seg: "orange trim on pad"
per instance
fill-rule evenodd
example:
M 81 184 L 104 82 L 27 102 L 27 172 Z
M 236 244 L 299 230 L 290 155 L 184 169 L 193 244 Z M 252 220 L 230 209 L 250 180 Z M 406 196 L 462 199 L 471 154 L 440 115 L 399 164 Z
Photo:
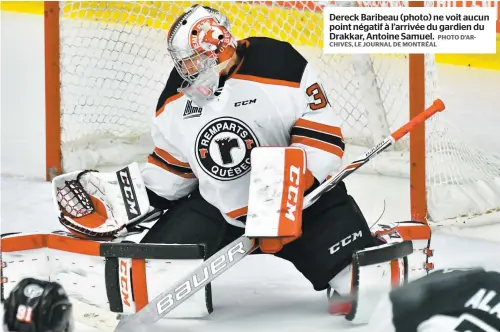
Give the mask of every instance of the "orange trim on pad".
M 399 262 L 398 259 L 395 259 L 390 261 L 391 273 L 391 284 L 394 288 L 395 287 L 399 286 L 401 281 L 400 278 Z
M 136 311 L 138 311 L 145 307 L 148 303 L 148 294 L 146 272 L 146 266 L 145 259 L 132 259 L 132 267 L 131 271 L 132 281 L 133 294 L 136 307 Z

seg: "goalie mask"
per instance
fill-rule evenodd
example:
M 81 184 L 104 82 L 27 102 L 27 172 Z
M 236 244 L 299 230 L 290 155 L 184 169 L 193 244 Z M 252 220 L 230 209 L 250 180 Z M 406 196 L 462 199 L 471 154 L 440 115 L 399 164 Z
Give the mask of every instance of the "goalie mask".
M 236 39 L 232 36 L 228 18 L 217 11 L 208 7 L 197 5 L 188 10 L 175 21 L 168 33 L 168 49 L 177 71 L 184 81 L 179 91 L 183 93 L 197 105 L 202 106 L 215 97 L 219 87 L 220 72 L 224 69 L 235 52 L 237 44 Z

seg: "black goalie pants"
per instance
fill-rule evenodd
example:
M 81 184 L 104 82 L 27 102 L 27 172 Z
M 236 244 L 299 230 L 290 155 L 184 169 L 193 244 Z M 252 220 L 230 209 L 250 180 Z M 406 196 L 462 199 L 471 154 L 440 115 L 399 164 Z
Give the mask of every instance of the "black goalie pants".
M 292 263 L 312 284 L 315 290 L 326 289 L 330 280 L 338 273 L 350 264 L 353 251 L 376 245 L 367 224 L 361 212 L 352 197 L 347 194 L 345 185 L 342 183 L 322 196 L 315 204 L 303 211 L 303 233 L 301 237 L 288 244 L 279 252 L 274 255 Z M 244 229 L 227 223 L 219 210 L 204 200 L 198 190 L 187 197 L 176 202 L 172 208 L 168 210 L 152 228 L 141 242 L 146 243 L 166 243 L 187 244 L 204 243 L 207 247 L 209 257 L 244 233 Z

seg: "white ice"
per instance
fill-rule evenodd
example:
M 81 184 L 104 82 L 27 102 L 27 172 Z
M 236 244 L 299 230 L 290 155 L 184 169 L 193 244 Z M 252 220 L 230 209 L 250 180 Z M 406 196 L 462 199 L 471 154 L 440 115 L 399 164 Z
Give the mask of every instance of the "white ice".
M 157 330 L 222 332 L 269 331 L 358 331 L 366 329 L 352 327 L 343 318 L 331 316 L 328 312 L 325 292 L 315 292 L 307 281 L 287 262 L 274 257 L 261 255 L 247 258 L 223 275 L 213 283 L 214 313 L 203 319 L 188 319 L 164 320 L 159 323 Z M 498 88 L 500 80 L 500 72 L 439 65 L 440 80 L 445 87 L 442 98 L 447 101 L 450 110 L 458 117 L 466 117 L 468 126 L 463 128 L 467 134 L 481 142 L 487 151 L 499 151 L 499 132 L 500 114 L 498 104 Z M 1 182 L 1 232 L 51 231 L 59 227 L 53 207 L 50 184 L 41 180 L 2 173 Z M 434 261 L 436 268 L 482 266 L 500 270 L 500 240 L 500 225 L 455 231 L 452 235 L 442 230 L 435 231 L 431 246 L 435 251 Z M 374 221 L 380 216 L 385 201 L 385 210 L 381 220 L 407 220 L 409 216 L 409 186 L 407 180 L 355 174 L 346 181 L 350 192 L 357 200 L 369 222 Z M 7 129 L 11 138 L 17 132 L 25 136 L 33 134 L 25 120 L 18 122 L 18 126 L 7 128 L 2 122 L 2 157 L 6 158 L 4 147 L 4 134 Z M 8 157 L 30 153 L 41 153 L 38 151 L 9 151 Z M 39 164 L 28 165 L 19 158 L 20 168 L 43 167 Z M 6 84 L 10 84 L 4 78 L 5 69 L 2 61 L 2 95 Z M 77 332 L 96 331 L 82 325 L 77 325 Z M 2 118 L 9 116 L 8 111 L 2 102 Z M 17 85 L 16 78 L 8 78 Z M 24 113 L 19 108 L 18 118 Z M 2 40 L 5 32 L 2 28 Z

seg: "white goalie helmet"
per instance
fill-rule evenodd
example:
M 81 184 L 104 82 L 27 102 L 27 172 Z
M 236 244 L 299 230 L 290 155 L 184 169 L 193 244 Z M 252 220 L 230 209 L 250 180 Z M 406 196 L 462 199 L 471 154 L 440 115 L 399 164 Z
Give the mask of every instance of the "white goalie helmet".
M 230 24 L 228 18 L 216 10 L 208 7 L 195 5 L 184 12 L 173 24 L 168 33 L 167 39 L 169 52 L 177 71 L 184 81 L 179 91 L 183 93 L 197 105 L 202 106 L 214 97 L 219 85 L 220 72 L 225 68 L 236 50 L 237 42 L 230 31 Z

